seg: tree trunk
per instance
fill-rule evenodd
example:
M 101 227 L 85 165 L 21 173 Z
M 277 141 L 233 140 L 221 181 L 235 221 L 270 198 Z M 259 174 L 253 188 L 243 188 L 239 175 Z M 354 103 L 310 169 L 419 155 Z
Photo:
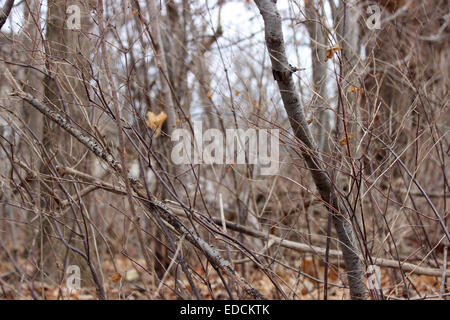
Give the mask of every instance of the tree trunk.
M 366 291 L 364 283 L 364 274 L 358 253 L 359 251 L 356 244 L 355 236 L 351 227 L 349 215 L 344 206 L 341 205 L 336 195 L 334 182 L 330 180 L 329 176 L 326 171 L 322 168 L 321 161 L 319 154 L 305 118 L 303 112 L 298 94 L 294 84 L 292 75 L 293 71 L 287 60 L 284 44 L 284 40 L 282 31 L 281 18 L 277 10 L 275 3 L 271 0 L 254 0 L 264 20 L 266 45 L 268 49 L 272 64 L 273 75 L 278 85 L 285 109 L 296 137 L 305 144 L 305 149 L 301 151 L 311 173 L 316 186 L 332 217 L 341 245 L 347 271 L 348 280 L 352 299 L 366 299 Z

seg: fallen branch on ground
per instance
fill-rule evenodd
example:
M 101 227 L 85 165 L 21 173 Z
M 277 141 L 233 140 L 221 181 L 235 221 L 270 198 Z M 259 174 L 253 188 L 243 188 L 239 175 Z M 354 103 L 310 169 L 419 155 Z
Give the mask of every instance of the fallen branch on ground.
M 324 248 L 307 244 L 284 239 L 273 235 L 270 235 L 261 231 L 257 230 L 228 221 L 225 221 L 226 227 L 229 229 L 257 238 L 268 241 L 272 241 L 282 247 L 294 250 L 300 253 L 309 253 L 317 255 L 324 258 L 326 254 L 326 249 Z M 414 264 L 406 262 L 400 262 L 401 267 L 404 271 L 416 274 L 440 277 L 442 276 L 442 270 L 434 268 L 424 267 Z M 399 261 L 390 259 L 372 257 L 374 265 L 381 267 L 400 269 Z M 171 201 L 167 204 L 173 212 L 181 216 L 184 216 L 184 211 L 173 202 Z M 342 259 L 342 254 L 340 251 L 330 249 L 328 255 L 332 258 Z M 217 226 L 222 226 L 222 219 L 218 217 L 213 217 L 213 221 Z M 210 219 L 198 212 L 193 211 L 192 213 L 206 219 Z M 445 276 L 450 278 L 450 272 L 448 269 Z M 362 257 L 359 258 L 363 261 Z

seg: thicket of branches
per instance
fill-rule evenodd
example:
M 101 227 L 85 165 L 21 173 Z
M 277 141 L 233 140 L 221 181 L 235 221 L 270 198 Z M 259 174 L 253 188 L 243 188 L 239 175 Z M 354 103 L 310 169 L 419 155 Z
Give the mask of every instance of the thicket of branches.
M 0 68 L 4 77 L 0 84 L 0 298 L 5 299 L 228 299 L 418 299 L 435 298 L 446 299 L 448 292 L 449 196 L 448 169 L 449 140 L 449 8 L 446 0 L 341 0 L 164 0 L 96 1 L 74 0 L 5 0 L 0 11 Z M 264 164 L 197 164 L 175 165 L 171 158 L 174 130 L 184 128 L 194 136 L 193 121 L 225 133 L 227 129 L 279 129 L 279 173 L 268 176 L 261 174 Z M 75 265 L 81 269 L 81 289 L 67 288 L 68 268 Z M 73 20 L 78 8 L 81 21 Z M 250 141 L 238 137 L 247 148 Z

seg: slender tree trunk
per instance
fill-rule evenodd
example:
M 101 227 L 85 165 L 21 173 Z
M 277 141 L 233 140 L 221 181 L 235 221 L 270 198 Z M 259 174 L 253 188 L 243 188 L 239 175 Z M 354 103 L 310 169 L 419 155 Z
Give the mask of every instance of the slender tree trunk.
M 166 164 L 169 174 L 175 177 L 178 171 L 176 167 L 171 166 L 170 153 L 172 143 L 170 139 L 173 131 L 176 127 L 177 116 L 176 107 L 172 93 L 173 85 L 171 81 L 178 70 L 174 65 L 169 66 L 166 53 L 160 26 L 160 12 L 156 0 L 151 0 L 147 2 L 150 19 L 149 20 L 152 44 L 155 56 L 156 65 L 159 71 L 159 78 L 160 90 L 162 98 L 162 106 L 167 115 L 167 120 L 164 124 L 163 129 L 167 136 L 163 137 L 162 144 L 159 145 L 161 153 L 167 158 Z M 165 272 L 165 268 L 169 267 L 170 261 L 165 243 L 155 241 L 152 246 L 156 257 L 158 258 L 159 262 L 154 264 L 155 270 L 160 278 Z M 179 16 L 175 4 L 171 4 L 168 8 L 168 12 L 178 20 Z M 162 230 L 156 229 L 155 232 L 157 238 L 163 238 Z M 169 191 L 163 189 L 162 192 L 164 198 L 170 198 Z M 172 26 L 178 28 L 177 22 L 178 21 L 174 21 Z M 174 36 L 179 36 L 179 30 L 177 29 Z
M 302 151 L 305 160 L 318 190 L 324 202 L 328 204 L 327 207 L 332 217 L 341 244 L 341 248 L 345 262 L 350 290 L 352 299 L 366 299 L 366 291 L 364 283 L 364 275 L 354 234 L 349 219 L 349 215 L 344 206 L 341 205 L 336 195 L 334 182 L 330 181 L 329 176 L 322 167 L 320 157 L 303 113 L 303 110 L 300 104 L 300 100 L 295 87 L 292 75 L 293 71 L 288 62 L 286 55 L 282 30 L 281 18 L 277 10 L 276 5 L 273 0 L 254 0 L 264 20 L 266 45 L 268 49 L 272 64 L 273 76 L 277 82 L 284 106 L 290 121 L 293 130 L 297 138 L 304 143 L 306 148 Z
M 168 69 L 164 47 L 162 40 L 160 28 L 159 10 L 157 9 L 156 0 L 150 0 L 148 3 L 148 7 L 150 15 L 150 23 L 152 35 L 152 40 L 154 47 L 157 65 L 160 75 L 160 82 L 163 99 L 167 115 L 167 133 L 170 137 L 173 131 L 176 127 L 176 120 L 177 118 L 175 109 L 175 105 L 172 98 Z
M 341 66 L 342 80 L 340 89 L 343 97 L 342 106 L 346 111 L 346 118 L 343 120 L 348 122 L 348 129 L 347 133 L 349 137 L 347 142 L 350 148 L 351 156 L 354 160 L 361 157 L 361 148 L 357 148 L 362 135 L 358 123 L 360 121 L 359 104 L 361 95 L 359 90 L 360 88 L 359 79 L 361 71 L 360 40 L 360 26 L 359 22 L 361 9 L 356 1 L 342 1 L 337 11 L 338 15 L 335 19 L 338 44 L 339 43 L 342 50 Z
M 306 28 L 307 28 L 310 38 L 310 44 L 313 78 L 314 89 L 313 96 L 314 105 L 319 108 L 319 122 L 320 126 L 317 137 L 319 149 L 325 154 L 329 152 L 328 136 L 330 131 L 330 121 L 327 110 L 327 70 L 326 55 L 327 39 L 325 39 L 323 29 L 321 26 L 321 16 L 318 11 L 319 9 L 315 6 L 316 1 L 310 0 L 305 3 Z
M 89 102 L 83 79 L 89 80 L 87 65 L 90 56 L 89 40 L 84 32 L 90 27 L 88 3 L 80 0 L 69 3 L 64 0 L 48 0 L 46 35 L 44 45 L 47 73 L 51 75 L 43 78 L 44 94 L 44 99 L 48 106 L 54 110 L 64 110 L 69 116 L 72 121 L 84 128 L 89 128 L 89 121 L 88 108 Z M 49 155 L 56 157 L 54 163 L 63 166 L 87 166 L 86 158 L 80 162 L 85 152 L 79 148 L 76 140 L 62 130 L 48 119 L 44 119 L 43 129 L 43 144 Z M 41 223 L 41 230 L 44 236 L 41 246 L 41 253 L 45 266 L 45 271 L 52 278 L 65 265 L 65 261 L 55 259 L 55 252 L 63 252 L 68 249 L 60 243 L 50 243 L 52 237 L 59 238 L 53 225 L 46 217 Z M 68 7 L 75 4 L 80 10 L 80 26 L 75 25 L 72 29 L 68 24 L 69 15 Z M 57 205 L 51 197 L 46 197 L 42 204 L 46 212 L 53 210 Z M 84 266 L 84 260 L 77 254 L 70 253 L 69 263 Z M 51 170 L 49 164 L 45 160 L 40 170 L 44 174 L 48 174 Z M 87 268 L 81 268 L 84 277 L 85 271 L 89 272 Z M 74 224 L 69 218 L 68 225 Z

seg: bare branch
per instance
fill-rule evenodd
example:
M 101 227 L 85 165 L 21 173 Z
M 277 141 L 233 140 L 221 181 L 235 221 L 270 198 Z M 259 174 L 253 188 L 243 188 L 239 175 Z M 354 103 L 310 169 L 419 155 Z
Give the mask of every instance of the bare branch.
M 237 275 L 231 267 L 231 263 L 220 255 L 218 251 L 213 248 L 205 241 L 179 222 L 178 218 L 161 202 L 155 199 L 147 199 L 142 189 L 142 185 L 137 181 L 130 178 L 130 183 L 134 191 L 138 196 L 141 202 L 150 210 L 157 210 L 165 221 L 169 223 L 172 227 L 196 247 L 203 252 L 208 259 L 215 267 L 219 269 L 239 283 L 245 292 L 252 297 L 256 299 L 266 299 L 263 295 L 249 284 L 244 278 Z M 85 135 L 66 121 L 59 113 L 51 110 L 36 99 L 30 94 L 23 91 L 18 88 L 14 94 L 26 101 L 32 106 L 41 112 L 45 116 L 56 123 L 74 137 L 97 156 L 106 161 L 116 172 L 120 174 L 121 168 L 119 164 L 112 155 L 107 152 L 93 140 Z M 10 80 L 14 80 L 11 75 Z

